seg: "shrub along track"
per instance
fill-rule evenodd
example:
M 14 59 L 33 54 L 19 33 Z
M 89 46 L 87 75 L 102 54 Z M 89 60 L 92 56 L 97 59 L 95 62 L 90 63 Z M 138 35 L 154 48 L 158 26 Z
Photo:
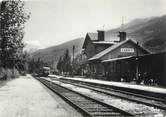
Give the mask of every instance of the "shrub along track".
M 86 117 L 108 117 L 121 116 L 119 117 L 128 116 L 137 116 L 135 115 L 134 115 L 121 109 L 120 109 L 109 104 L 107 104 L 103 102 L 93 98 L 91 98 L 81 93 L 79 93 L 75 91 L 69 89 L 65 87 L 63 87 L 55 83 L 45 79 L 39 78 L 35 78 L 38 80 L 42 83 L 47 87 L 57 94 L 74 107 Z

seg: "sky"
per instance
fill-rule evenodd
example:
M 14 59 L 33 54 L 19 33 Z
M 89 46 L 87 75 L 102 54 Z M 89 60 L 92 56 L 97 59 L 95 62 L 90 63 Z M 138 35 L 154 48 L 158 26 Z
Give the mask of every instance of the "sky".
M 98 30 L 105 30 L 112 29 L 118 27 L 122 24 L 122 16 L 125 24 L 134 19 L 139 18 L 144 18 L 154 16 L 161 16 L 166 14 L 166 0 L 32 0 L 27 0 L 25 4 L 26 11 L 31 13 L 31 17 L 25 26 L 25 34 L 24 41 L 29 47 L 33 47 L 41 49 L 60 44 L 65 42 L 71 40 L 81 37 L 85 37 L 87 32 L 95 32 Z

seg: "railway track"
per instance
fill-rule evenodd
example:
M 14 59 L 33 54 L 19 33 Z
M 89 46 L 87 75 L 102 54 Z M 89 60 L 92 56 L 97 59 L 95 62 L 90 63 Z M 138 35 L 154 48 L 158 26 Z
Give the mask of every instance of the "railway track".
M 124 99 L 135 102 L 147 105 L 148 106 L 150 106 L 158 108 L 164 110 L 166 110 L 166 100 L 160 99 L 155 98 L 141 95 L 125 92 L 124 91 L 110 90 L 110 88 L 103 87 L 95 85 L 94 85 L 83 83 L 80 84 L 79 82 L 74 82 L 67 80 L 62 79 L 62 80 L 60 79 L 61 82 L 74 85 L 80 87 L 85 88 L 96 91 L 102 93 L 109 95 L 110 95 Z M 152 102 L 153 99 L 153 104 Z
M 39 78 L 36 79 L 38 80 L 61 97 L 74 107 L 86 117 L 112 117 L 116 116 L 120 117 L 133 116 L 137 116 L 135 115 L 118 108 L 111 105 L 109 105 L 103 102 L 93 98 L 91 98 L 85 95 L 69 89 L 65 87 L 63 87 L 55 83 L 45 79 Z

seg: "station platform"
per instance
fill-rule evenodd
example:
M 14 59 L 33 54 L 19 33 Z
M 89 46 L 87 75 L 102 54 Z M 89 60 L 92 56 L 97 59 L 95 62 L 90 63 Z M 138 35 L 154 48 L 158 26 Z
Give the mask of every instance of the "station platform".
M 120 89 L 125 91 L 129 91 L 133 93 L 149 93 L 149 95 L 151 95 L 155 97 L 162 96 L 164 98 L 166 98 L 166 88 L 157 87 L 153 86 L 148 86 L 133 84 L 122 82 L 105 81 L 95 79 L 81 78 L 77 77 L 79 78 L 75 77 L 65 77 L 54 75 L 50 75 L 50 77 L 55 78 L 69 79 L 71 80 L 84 82 L 92 84 L 101 85 L 107 86 L 115 89 Z
M 58 96 L 51 91 L 38 81 L 31 76 L 29 75 L 25 76 L 22 76 L 19 78 L 14 79 L 9 81 L 4 85 L 1 87 L 0 88 L 0 116 L 3 117 L 82 117 L 82 115 L 80 114 L 63 100 Z

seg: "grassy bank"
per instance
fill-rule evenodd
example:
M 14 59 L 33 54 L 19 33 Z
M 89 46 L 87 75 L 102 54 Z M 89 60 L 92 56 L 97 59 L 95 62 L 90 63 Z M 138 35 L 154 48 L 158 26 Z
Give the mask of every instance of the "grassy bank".
M 14 69 L 8 69 L 0 68 L 0 80 L 6 80 L 19 77 L 20 74 L 19 73 L 17 69 L 12 70 Z

